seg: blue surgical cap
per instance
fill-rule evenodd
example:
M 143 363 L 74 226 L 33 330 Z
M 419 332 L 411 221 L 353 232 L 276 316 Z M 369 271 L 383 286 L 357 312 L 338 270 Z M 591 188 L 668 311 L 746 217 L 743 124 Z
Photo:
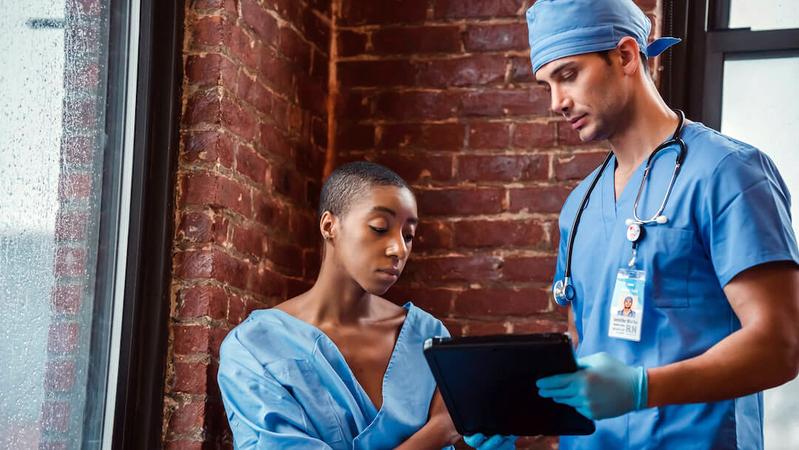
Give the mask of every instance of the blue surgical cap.
M 671 37 L 662 37 L 647 45 L 646 41 L 651 27 L 650 21 L 640 9 L 630 0 L 537 0 L 535 4 L 527 10 L 526 17 L 528 28 L 533 74 L 549 62 L 565 57 L 614 49 L 622 38 L 626 36 L 633 37 L 647 57 L 655 57 L 681 40 Z

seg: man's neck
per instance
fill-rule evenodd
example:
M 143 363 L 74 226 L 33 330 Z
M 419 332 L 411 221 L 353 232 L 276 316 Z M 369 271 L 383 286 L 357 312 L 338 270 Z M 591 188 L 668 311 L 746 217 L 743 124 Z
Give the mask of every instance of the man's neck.
M 629 173 L 636 169 L 652 152 L 659 145 L 671 137 L 678 123 L 678 115 L 668 107 L 652 86 L 650 91 L 637 96 L 620 120 L 622 124 L 609 139 L 613 151 L 616 157 L 618 165 L 617 169 L 622 173 Z

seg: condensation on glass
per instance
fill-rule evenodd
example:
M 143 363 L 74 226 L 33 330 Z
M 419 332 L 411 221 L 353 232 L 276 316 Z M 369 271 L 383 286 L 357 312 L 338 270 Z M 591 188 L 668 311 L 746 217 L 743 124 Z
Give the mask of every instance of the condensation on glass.
M 795 0 L 730 0 L 730 7 L 729 28 L 750 28 L 754 30 L 781 29 L 799 28 L 799 1 Z
M 785 181 L 792 196 L 792 213 L 794 232 L 799 237 L 799 156 L 796 146 L 796 131 L 799 126 L 799 86 L 796 82 L 799 78 L 799 55 L 788 55 L 781 57 L 750 59 L 726 59 L 724 70 L 721 132 L 758 147 L 773 160 Z M 799 408 L 799 378 L 789 383 L 765 392 L 765 446 L 767 450 L 799 450 L 799 416 L 796 412 Z
M 83 445 L 85 422 L 102 421 L 103 407 L 92 407 L 91 401 L 103 404 L 105 399 L 88 398 L 89 345 L 92 333 L 95 282 L 103 160 L 104 125 L 108 14 L 101 1 L 55 0 L 10 1 L 0 0 L 0 56 L 0 275 L 0 393 L 0 449 L 38 449 L 54 443 L 54 448 L 78 449 Z

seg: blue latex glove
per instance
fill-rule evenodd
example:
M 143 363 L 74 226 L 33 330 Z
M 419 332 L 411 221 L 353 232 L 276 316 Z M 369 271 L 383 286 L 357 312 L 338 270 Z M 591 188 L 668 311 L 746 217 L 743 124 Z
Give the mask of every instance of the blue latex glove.
M 515 449 L 516 436 L 510 436 L 496 435 L 488 437 L 480 433 L 468 436 L 464 436 L 464 441 L 470 446 L 479 450 L 502 450 Z
M 646 370 L 642 367 L 629 367 L 606 353 L 597 353 L 577 360 L 581 369 L 573 373 L 556 375 L 539 379 L 536 383 L 541 397 L 551 398 L 557 402 L 571 406 L 587 418 L 594 420 L 615 417 L 636 410 L 645 409 L 647 402 L 647 385 Z

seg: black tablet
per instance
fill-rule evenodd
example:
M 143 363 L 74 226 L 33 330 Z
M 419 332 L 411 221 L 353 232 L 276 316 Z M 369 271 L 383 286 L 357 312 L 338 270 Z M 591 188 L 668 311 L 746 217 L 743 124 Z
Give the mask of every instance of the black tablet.
M 458 432 L 464 435 L 477 433 L 525 436 L 540 435 L 585 435 L 595 432 L 594 423 L 570 407 L 539 396 L 535 383 L 536 379 L 555 374 L 577 371 L 570 338 L 566 334 L 548 333 L 525 335 L 507 335 L 428 339 L 423 347 L 425 356 Z

